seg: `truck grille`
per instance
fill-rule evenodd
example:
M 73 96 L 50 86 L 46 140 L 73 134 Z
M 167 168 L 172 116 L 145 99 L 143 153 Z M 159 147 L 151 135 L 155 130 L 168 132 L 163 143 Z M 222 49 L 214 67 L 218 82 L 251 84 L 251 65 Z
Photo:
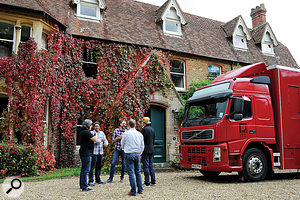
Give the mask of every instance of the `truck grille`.
M 209 130 L 205 130 L 189 131 L 183 131 L 181 135 L 183 141 L 184 140 L 209 140 L 213 139 L 214 135 L 213 137 L 214 130 L 212 129 L 207 129 Z
M 206 157 L 202 156 L 188 156 L 188 164 L 194 164 L 207 165 L 206 161 Z
M 187 147 L 188 153 L 200 153 L 205 154 L 206 152 L 206 148 L 204 147 Z

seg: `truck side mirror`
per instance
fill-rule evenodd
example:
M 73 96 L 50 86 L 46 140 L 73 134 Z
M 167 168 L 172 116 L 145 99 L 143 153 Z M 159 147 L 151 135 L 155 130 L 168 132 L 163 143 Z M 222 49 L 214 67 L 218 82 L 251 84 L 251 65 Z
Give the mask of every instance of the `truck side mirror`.
M 234 109 L 234 113 L 237 114 L 242 114 L 244 109 L 244 101 L 243 99 L 239 97 L 235 97 L 234 99 L 233 97 Z

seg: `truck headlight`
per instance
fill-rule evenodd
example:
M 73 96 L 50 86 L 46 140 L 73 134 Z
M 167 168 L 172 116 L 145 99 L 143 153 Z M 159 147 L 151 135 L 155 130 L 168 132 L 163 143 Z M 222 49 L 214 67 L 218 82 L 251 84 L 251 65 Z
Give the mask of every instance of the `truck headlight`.
M 213 162 L 220 162 L 221 160 L 221 147 L 214 147 L 213 158 Z

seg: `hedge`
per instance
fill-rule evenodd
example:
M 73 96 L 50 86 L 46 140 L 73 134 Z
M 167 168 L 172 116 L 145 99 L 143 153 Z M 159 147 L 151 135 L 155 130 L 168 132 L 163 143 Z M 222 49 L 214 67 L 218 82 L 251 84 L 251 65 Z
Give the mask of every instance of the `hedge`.
M 14 144 L 0 144 L 0 178 L 3 178 L 11 176 L 33 176 L 37 174 L 38 170 L 37 161 L 38 161 L 38 157 L 35 150 L 33 146 L 26 146 Z

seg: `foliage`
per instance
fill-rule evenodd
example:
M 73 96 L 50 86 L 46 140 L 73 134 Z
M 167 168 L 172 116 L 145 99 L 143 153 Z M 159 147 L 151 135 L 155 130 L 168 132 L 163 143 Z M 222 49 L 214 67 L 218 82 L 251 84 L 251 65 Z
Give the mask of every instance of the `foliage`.
M 9 109 L 1 123 L 0 127 L 6 143 L 14 143 L 16 133 L 21 134 L 21 144 L 34 146 L 38 156 L 38 166 L 40 170 L 49 170 L 54 169 L 55 160 L 51 156 L 55 147 L 51 145 L 44 147 L 44 135 L 47 129 L 56 136 L 51 139 L 57 138 L 57 144 L 61 144 L 62 151 L 57 162 L 57 167 L 72 166 L 75 146 L 74 141 L 75 128 L 77 124 L 77 119 L 81 116 L 88 117 L 101 123 L 101 128 L 110 140 L 116 122 L 121 118 L 126 119 L 135 118 L 140 125 L 142 117 L 149 107 L 150 97 L 155 91 L 169 87 L 169 83 L 165 71 L 165 66 L 169 59 L 169 53 L 149 48 L 98 41 L 87 41 L 80 39 L 76 39 L 69 35 L 57 31 L 53 31 L 49 34 L 48 43 L 49 50 L 37 50 L 37 45 L 32 39 L 20 45 L 18 54 L 10 57 L 0 58 L 0 77 L 5 78 L 6 88 L 9 99 Z M 97 73 L 94 79 L 85 77 L 82 67 L 82 59 L 97 62 Z M 45 129 L 45 109 L 49 105 L 51 125 Z M 82 57 L 85 53 L 87 58 Z
M 1 165 L 0 170 L 0 178 L 19 175 L 22 176 L 32 176 L 37 174 L 38 170 L 37 164 L 38 160 L 38 157 L 35 151 L 33 146 L 25 146 L 13 144 L 1 144 L 0 147 L 0 161 Z
M 213 80 L 203 79 L 205 80 L 193 81 L 188 85 L 190 86 L 188 91 L 182 95 L 182 97 L 184 104 L 185 104 L 188 99 L 192 96 L 196 89 L 203 87 L 210 84 L 212 81 Z M 185 106 L 184 106 L 179 109 L 178 118 L 181 122 L 184 116 Z

